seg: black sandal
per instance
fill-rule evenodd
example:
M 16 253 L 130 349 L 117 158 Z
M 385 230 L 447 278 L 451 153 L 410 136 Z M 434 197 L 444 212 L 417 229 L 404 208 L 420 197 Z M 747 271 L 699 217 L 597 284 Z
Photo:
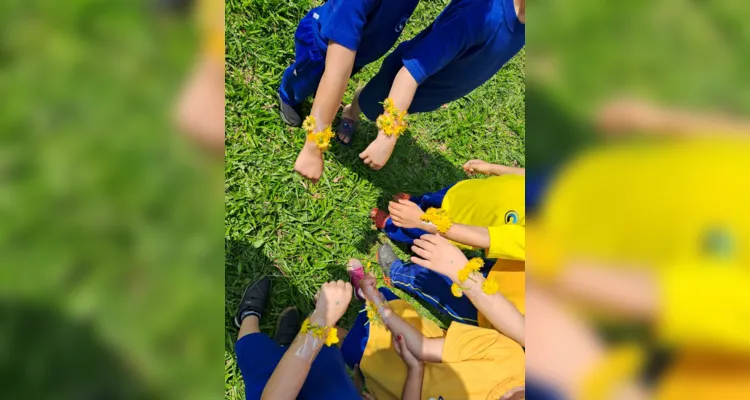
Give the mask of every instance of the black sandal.
M 343 145 L 348 146 L 352 143 L 354 135 L 358 126 L 358 122 L 352 119 L 346 117 L 342 117 L 339 124 L 337 131 L 336 139 Z M 341 139 L 341 135 L 349 139 L 349 141 L 345 142 Z

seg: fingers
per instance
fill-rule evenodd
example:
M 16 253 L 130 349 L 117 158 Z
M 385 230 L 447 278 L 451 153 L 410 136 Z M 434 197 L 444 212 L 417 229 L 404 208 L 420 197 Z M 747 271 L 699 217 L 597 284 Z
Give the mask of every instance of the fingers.
M 415 239 L 413 243 L 418 247 L 419 247 L 430 252 L 434 251 L 436 247 L 433 243 L 420 239 Z
M 429 234 L 425 234 L 420 237 L 421 241 L 425 241 L 437 246 L 438 245 L 444 244 L 446 241 L 444 238 L 438 235 Z
M 412 263 L 422 266 L 429 269 L 432 269 L 433 264 L 429 261 L 425 260 L 424 259 L 412 256 L 410 259 Z
M 427 260 L 431 260 L 433 257 L 432 258 L 433 253 L 420 247 L 416 246 L 412 246 L 411 249 L 413 252 L 422 258 Z

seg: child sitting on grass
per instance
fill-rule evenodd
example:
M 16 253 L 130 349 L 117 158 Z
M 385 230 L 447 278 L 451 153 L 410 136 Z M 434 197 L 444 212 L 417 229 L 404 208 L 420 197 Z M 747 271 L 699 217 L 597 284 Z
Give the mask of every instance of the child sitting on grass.
M 445 273 L 434 268 L 429 250 L 437 248 L 454 247 L 444 237 L 464 247 L 485 249 L 486 257 L 497 261 L 487 263 L 479 272 L 491 280 L 499 283 L 501 293 L 523 314 L 525 310 L 524 298 L 525 294 L 525 229 L 524 170 L 492 164 L 479 160 L 471 160 L 464 165 L 465 172 L 495 175 L 486 179 L 468 179 L 434 193 L 412 197 L 397 195 L 399 199 L 389 204 L 390 215 L 382 210 L 374 210 L 372 215 L 377 227 L 383 230 L 392 240 L 412 244 L 412 249 L 418 257 L 412 257 L 412 263 L 402 262 L 387 243 L 378 250 L 378 260 L 389 283 L 413 296 L 421 298 L 457 322 L 493 328 L 469 296 L 456 296 L 453 289 L 454 281 Z M 429 233 L 442 235 L 440 247 L 420 238 Z M 463 256 L 459 249 L 454 249 L 458 254 Z
M 363 296 L 367 303 L 343 342 L 341 349 L 346 363 L 353 368 L 357 364 L 365 378 L 368 390 L 377 400 L 394 399 L 442 398 L 447 399 L 522 399 L 524 394 L 525 372 L 524 351 L 519 343 L 494 330 L 480 328 L 453 322 L 447 331 L 443 331 L 433 322 L 423 318 L 405 301 L 398 298 L 386 288 L 377 289 L 375 277 L 369 274 L 360 279 L 354 279 L 355 292 Z M 491 301 L 500 294 L 487 295 L 482 292 L 482 279 L 478 275 L 475 282 L 467 285 L 467 291 L 473 291 Z M 518 325 L 513 329 L 523 337 L 523 321 Z M 506 318 L 499 310 L 499 318 Z M 511 321 L 520 322 L 511 317 Z
M 300 22 L 295 34 L 295 62 L 285 70 L 278 93 L 282 120 L 288 125 L 299 126 L 302 122 L 300 104 L 315 93 L 310 118 L 304 128 L 308 131 L 308 140 L 295 162 L 295 171 L 315 183 L 320 179 L 323 169 L 323 152 L 329 147 L 332 134 L 330 127 L 340 105 L 350 77 L 365 66 L 379 59 L 394 45 L 404 28 L 407 21 L 418 4 L 418 0 L 330 0 L 324 4 L 311 10 Z

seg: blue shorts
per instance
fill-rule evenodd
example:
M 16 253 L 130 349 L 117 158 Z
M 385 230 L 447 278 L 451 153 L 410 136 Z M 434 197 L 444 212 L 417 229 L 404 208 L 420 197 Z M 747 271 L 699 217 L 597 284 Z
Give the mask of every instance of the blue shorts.
M 314 16 L 318 8 L 314 8 L 301 20 L 295 32 L 295 61 L 283 72 L 279 93 L 285 103 L 293 107 L 297 106 L 316 93 L 325 69 L 325 62 L 328 45 L 318 38 L 318 21 Z M 356 58 L 351 75 L 355 75 L 363 66 Z
M 264 388 L 287 349 L 279 345 L 266 335 L 262 333 L 253 333 L 243 337 L 236 342 L 235 347 L 237 358 L 237 363 L 240 369 L 244 380 L 247 400 L 261 399 Z M 318 399 L 322 400 L 335 399 L 362 399 L 347 371 L 340 351 L 336 346 L 330 347 L 324 346 L 315 360 L 297 398 L 302 399 Z

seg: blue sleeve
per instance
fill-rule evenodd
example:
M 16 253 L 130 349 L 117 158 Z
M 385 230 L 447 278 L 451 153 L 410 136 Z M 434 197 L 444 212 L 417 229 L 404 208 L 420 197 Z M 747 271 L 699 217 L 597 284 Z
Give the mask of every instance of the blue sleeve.
M 321 30 L 323 36 L 353 51 L 357 51 L 361 38 L 364 26 L 366 24 L 368 15 L 375 7 L 379 0 L 329 0 L 328 8 L 330 6 L 326 20 L 322 25 Z
M 434 22 L 429 31 L 419 38 L 414 40 L 411 46 L 403 53 L 402 60 L 404 65 L 418 84 L 422 84 L 426 79 L 440 70 L 473 44 L 476 34 L 470 25 L 461 13 L 453 13 L 449 15 L 441 15 Z

